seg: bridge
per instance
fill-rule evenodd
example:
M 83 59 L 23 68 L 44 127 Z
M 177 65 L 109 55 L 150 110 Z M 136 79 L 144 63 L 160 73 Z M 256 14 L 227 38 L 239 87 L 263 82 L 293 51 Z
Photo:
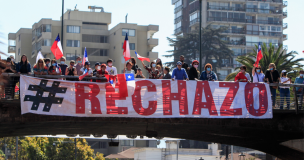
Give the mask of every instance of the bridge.
M 300 160 L 304 159 L 303 141 L 304 137 L 304 111 L 295 109 L 291 110 L 273 110 L 273 119 L 224 119 L 190 118 L 168 118 L 164 119 L 126 118 L 89 118 L 61 116 L 51 116 L 31 114 L 21 115 L 21 108 L 19 99 L 10 100 L 0 99 L 0 137 L 16 136 L 35 135 L 70 134 L 129 135 L 146 135 L 150 137 L 168 137 L 220 143 L 241 146 L 262 151 L 282 159 Z M 295 141 L 300 142 L 300 147 L 295 145 Z

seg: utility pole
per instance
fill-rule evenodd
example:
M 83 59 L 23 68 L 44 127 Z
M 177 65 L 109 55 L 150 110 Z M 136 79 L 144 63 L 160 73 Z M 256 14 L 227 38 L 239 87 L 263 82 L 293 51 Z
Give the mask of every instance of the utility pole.
M 178 160 L 178 154 L 179 144 L 179 140 L 177 140 L 177 155 L 176 160 Z
M 61 41 L 62 45 L 61 43 L 62 47 L 62 51 L 64 47 L 64 45 L 63 40 L 64 42 L 63 35 L 63 26 L 64 16 L 63 18 L 64 10 L 64 0 L 62 0 L 62 15 L 61 19 L 62 17 L 61 22 Z
M 202 57 L 201 53 L 202 47 L 202 34 L 201 36 L 202 32 L 201 34 L 202 26 L 202 0 L 199 0 L 199 65 L 200 63 L 199 67 L 200 65 L 199 71 L 200 69 L 200 73 L 202 73 Z

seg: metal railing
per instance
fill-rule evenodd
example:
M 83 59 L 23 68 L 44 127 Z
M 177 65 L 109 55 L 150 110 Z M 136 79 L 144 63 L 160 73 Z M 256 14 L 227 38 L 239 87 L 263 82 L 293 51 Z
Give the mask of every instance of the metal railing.
M 267 36 L 281 37 L 282 35 L 282 33 L 280 32 L 275 32 L 261 31 L 252 31 L 248 30 L 247 29 L 246 34 L 252 35 Z
M 251 1 L 264 2 L 270 2 L 279 3 L 283 3 L 283 0 L 249 0 L 247 1 Z
M 226 41 L 228 45 L 244 45 L 247 43 L 243 40 L 239 40 L 233 41 L 235 40 L 228 40 L 230 41 Z
M 254 46 L 259 44 L 259 42 L 246 42 L 246 46 L 249 46 L 256 47 Z M 276 48 L 277 48 L 282 44 L 278 43 L 271 43 L 273 47 L 274 46 Z M 265 43 L 268 48 L 270 45 L 270 43 Z M 264 44 L 264 43 L 263 42 L 263 44 Z
M 196 18 L 190 21 L 190 26 L 189 24 L 190 27 L 197 23 L 199 23 L 199 18 Z
M 288 39 L 288 35 L 287 34 L 283 34 L 283 40 L 287 40 Z
M 239 28 L 241 29 L 230 29 L 226 30 L 223 32 L 221 33 L 227 33 L 240 34 L 246 34 L 246 30 L 245 32 L 244 28 Z
M 178 16 L 180 17 L 175 18 L 174 22 L 175 24 L 181 21 L 182 20 L 182 16 Z
M 245 8 L 243 7 L 236 7 L 222 6 L 209 5 L 208 8 L 208 10 L 220 10 L 235 11 L 245 11 Z
M 282 10 L 274 9 L 270 9 L 256 8 L 246 8 L 246 12 L 258 13 L 273 14 L 282 14 Z
M 182 27 L 180 27 L 174 30 L 174 34 L 178 34 L 182 32 Z
M 182 5 L 178 6 L 178 7 L 174 9 L 174 13 L 176 13 L 182 9 L 183 7 L 183 5 Z
M 298 111 L 300 109 L 304 109 L 303 95 L 304 91 L 304 84 L 289 84 L 275 83 L 271 83 L 270 86 L 290 87 L 290 96 L 285 97 L 281 96 L 277 90 L 277 94 L 275 104 L 276 108 L 273 109 L 279 109 L 280 106 L 282 108 L 280 109 L 286 108 L 290 110 L 294 110 Z M 19 74 L 3 73 L 2 72 L 2 77 L 0 87 L 0 100 L 3 101 L 8 100 L 20 99 L 20 94 L 19 90 L 16 89 L 16 86 L 19 86 L 19 82 L 20 76 Z M 79 77 L 78 76 L 74 76 L 52 75 L 38 75 L 30 74 L 29 76 L 37 77 L 47 79 L 54 79 L 74 81 L 79 81 Z M 107 82 L 107 79 L 103 77 L 85 77 L 82 81 L 94 81 L 98 80 L 101 82 L 95 82 L 98 83 L 103 83 Z M 213 96 L 215 104 L 217 102 L 222 102 L 225 97 L 219 96 L 215 97 L 214 98 Z M 298 91 L 295 89 L 293 89 L 297 87 L 303 88 L 302 91 Z M 221 78 L 225 78 L 223 74 Z
M 285 12 L 283 12 L 283 16 L 286 17 L 287 17 L 287 11 Z
M 253 19 L 238 19 L 234 18 L 220 17 L 208 17 L 207 21 L 218 21 L 231 22 L 246 23 L 261 24 L 267 24 L 278 25 L 282 25 L 282 21 L 265 20 L 257 20 L 257 21 Z
M 283 23 L 283 29 L 287 29 L 288 27 L 288 23 Z

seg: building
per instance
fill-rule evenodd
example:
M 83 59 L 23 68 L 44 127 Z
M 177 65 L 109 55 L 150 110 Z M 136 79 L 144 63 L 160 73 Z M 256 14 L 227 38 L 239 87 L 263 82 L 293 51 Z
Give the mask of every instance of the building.
M 198 160 L 201 158 L 205 160 L 220 160 L 220 154 L 221 150 L 218 150 L 218 144 L 214 143 L 208 145 L 208 149 L 189 149 L 179 148 L 177 153 L 177 141 L 166 141 L 166 148 L 142 148 L 135 150 L 134 151 L 134 160 L 176 160 L 178 155 L 178 159 L 183 160 Z
M 152 51 L 154 47 L 158 45 L 158 39 L 153 38 L 153 34 L 159 30 L 159 25 L 151 25 L 143 26 L 135 24 L 125 23 L 121 23 L 109 30 L 109 26 L 111 23 L 111 13 L 104 12 L 103 7 L 96 7 L 102 10 L 99 12 L 95 12 L 95 8 L 90 11 L 67 10 L 63 16 L 64 20 L 63 35 L 63 39 L 60 40 L 63 42 L 63 51 L 68 64 L 70 60 L 74 60 L 79 56 L 83 57 L 85 46 L 87 50 L 88 57 L 92 67 L 94 67 L 95 62 L 105 63 L 109 59 L 113 59 L 113 65 L 117 67 L 120 74 L 124 67 L 123 52 L 122 45 L 124 41 L 126 33 L 128 33 L 131 53 L 131 56 L 135 57 L 135 51 L 137 51 L 141 56 L 148 57 L 152 60 L 157 59 L 158 53 Z M 24 54 L 27 56 L 31 64 L 35 64 L 37 54 L 40 50 L 44 57 L 50 58 L 54 58 L 54 57 L 50 49 L 58 34 L 61 36 L 61 21 L 43 18 L 38 22 L 33 24 L 32 29 L 22 28 L 15 33 L 9 33 L 8 38 L 9 42 L 8 53 L 15 53 L 16 61 L 20 61 L 20 57 Z
M 235 66 L 239 68 L 240 64 L 235 60 L 237 56 L 244 55 L 252 51 L 259 42 L 262 42 L 267 44 L 271 43 L 277 47 L 287 39 L 287 35 L 283 34 L 283 30 L 287 28 L 287 23 L 283 23 L 283 19 L 287 17 L 286 6 L 287 8 L 287 1 L 279 0 L 202 0 L 202 27 L 210 25 L 214 28 L 225 27 L 229 28 L 222 34 L 226 35 L 226 40 L 230 49 L 235 53 L 233 59 L 223 59 L 221 68 L 217 70 L 220 74 L 219 79 L 222 80 L 229 74 L 234 71 Z M 199 29 L 199 0 L 172 0 L 172 5 L 175 5 L 174 13 L 175 17 L 174 22 L 175 24 L 174 35 L 182 35 Z M 287 49 L 287 46 L 283 47 Z

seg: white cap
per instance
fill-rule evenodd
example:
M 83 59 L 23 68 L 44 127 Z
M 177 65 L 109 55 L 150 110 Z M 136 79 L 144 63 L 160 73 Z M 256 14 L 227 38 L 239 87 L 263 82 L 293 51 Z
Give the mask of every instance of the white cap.
M 286 73 L 287 71 L 286 70 L 282 70 L 282 73 Z

